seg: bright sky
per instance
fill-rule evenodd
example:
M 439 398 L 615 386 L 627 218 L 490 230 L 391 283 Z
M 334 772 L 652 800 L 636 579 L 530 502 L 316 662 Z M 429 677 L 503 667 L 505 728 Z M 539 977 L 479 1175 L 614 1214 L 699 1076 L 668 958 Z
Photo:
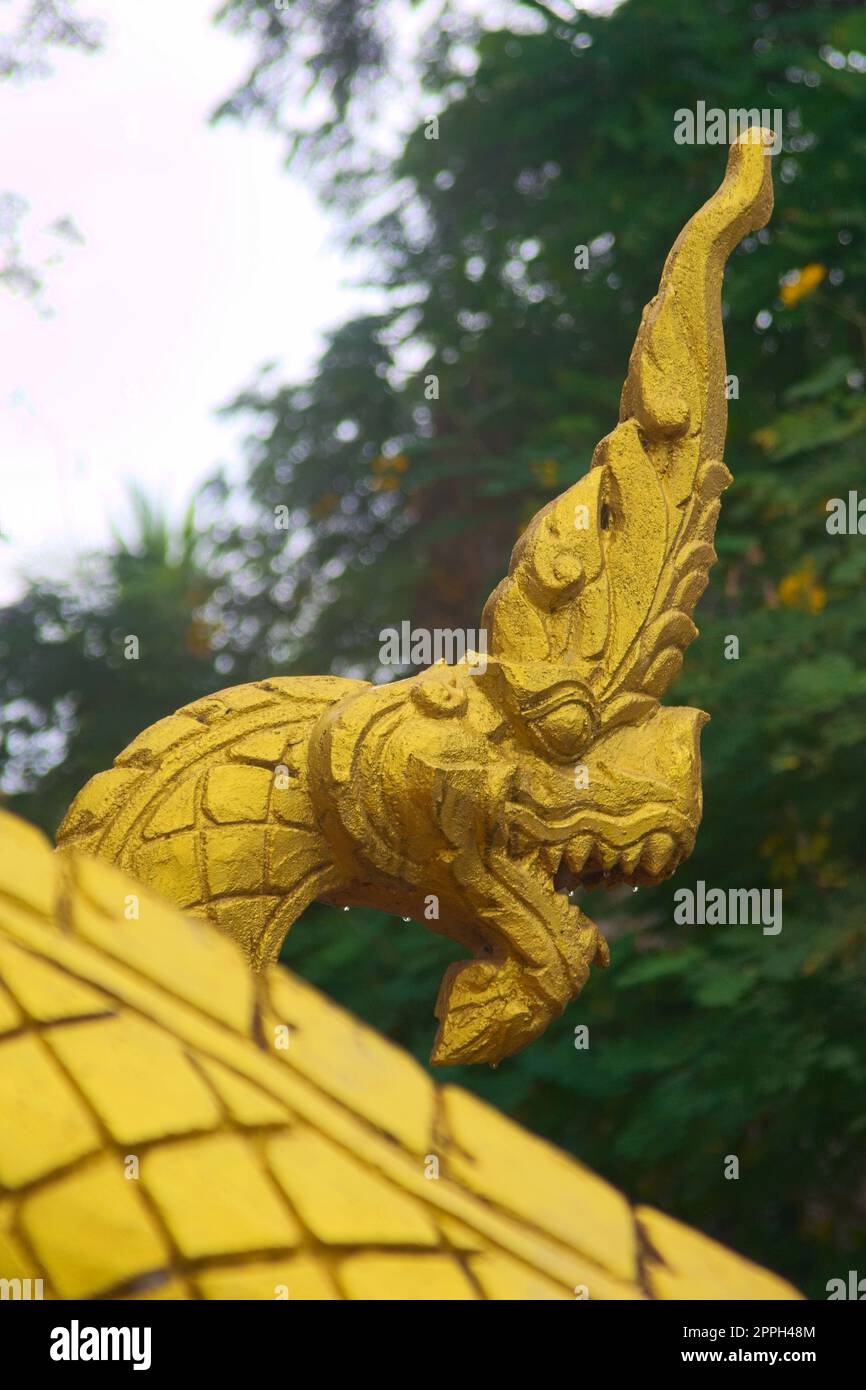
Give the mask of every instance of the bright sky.
M 70 216 L 86 239 L 46 274 L 45 302 L 52 315 L 0 288 L 0 539 L 0 604 L 19 593 L 21 572 L 63 573 L 77 553 L 107 541 L 111 524 L 125 526 L 129 483 L 135 480 L 178 517 L 198 482 L 225 461 L 239 474 L 243 423 L 216 419 L 215 411 L 251 381 L 259 364 L 277 360 L 284 378 L 297 381 L 312 371 L 326 331 L 374 301 L 353 283 L 362 271 L 334 246 L 334 229 L 308 189 L 283 169 L 283 143 L 259 126 L 208 126 L 209 113 L 247 71 L 252 46 L 210 22 L 219 0 L 81 0 L 81 15 L 106 21 L 107 37 L 103 52 L 52 54 L 53 75 L 21 85 L 0 85 L 0 125 L 5 135 L 1 191 L 23 195 L 32 206 L 23 227 L 25 260 L 38 265 L 59 246 L 44 230 L 61 216 Z M 417 39 L 436 0 L 426 0 L 417 10 L 401 6 L 392 34 L 401 49 Z M 463 0 L 464 8 L 491 20 L 512 8 L 506 0 Z M 24 0 L 1 0 L 0 22 L 7 33 Z M 609 13 L 620 0 L 588 0 L 582 8 Z M 549 8 L 568 16 L 576 9 L 570 0 L 549 0 Z M 523 8 L 523 23 L 537 22 L 537 12 Z M 395 107 L 384 126 L 400 125 Z M 407 115 L 406 86 L 398 110 Z
M 107 43 L 100 55 L 62 54 L 51 77 L 0 90 L 0 124 L 5 133 L 1 190 L 23 194 L 32 206 L 23 228 L 26 257 L 37 262 L 57 246 L 42 230 L 61 215 L 70 215 L 87 240 L 47 273 L 45 300 L 53 316 L 0 288 L 0 533 L 0 602 L 15 596 L 19 569 L 63 570 L 76 552 L 107 539 L 109 523 L 124 523 L 128 480 L 137 479 L 178 513 L 198 482 L 223 460 L 237 463 L 242 428 L 216 419 L 213 412 L 249 382 L 259 363 L 278 359 L 287 378 L 303 376 L 314 363 L 324 332 L 362 304 L 363 293 L 348 284 L 356 272 L 333 246 L 332 229 L 311 194 L 283 169 L 281 140 L 258 127 L 208 126 L 207 115 L 246 70 L 250 48 L 209 22 L 217 0 L 83 0 L 82 13 L 107 22 Z

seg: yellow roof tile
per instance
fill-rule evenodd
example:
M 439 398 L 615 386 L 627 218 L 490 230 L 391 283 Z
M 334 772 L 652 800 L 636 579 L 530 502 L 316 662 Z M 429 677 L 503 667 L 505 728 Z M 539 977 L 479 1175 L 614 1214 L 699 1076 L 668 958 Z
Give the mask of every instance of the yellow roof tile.
M 62 1176 L 25 1198 L 22 1204 L 20 1223 L 58 1296 L 69 1299 L 92 1297 L 110 1292 L 150 1272 L 165 1268 L 171 1260 L 171 1249 L 135 1183 L 124 1177 L 120 1159 L 113 1154 L 104 1154 L 79 1171 Z

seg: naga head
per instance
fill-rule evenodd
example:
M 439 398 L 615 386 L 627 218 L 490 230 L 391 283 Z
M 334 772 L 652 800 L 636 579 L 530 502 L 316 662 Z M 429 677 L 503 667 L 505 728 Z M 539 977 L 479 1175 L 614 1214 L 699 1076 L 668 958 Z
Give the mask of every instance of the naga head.
M 750 128 L 731 146 L 723 184 L 682 230 L 665 263 L 658 293 L 644 310 L 621 399 L 619 424 L 595 449 L 587 475 L 538 513 L 515 546 L 508 574 L 484 606 L 489 658 L 481 680 L 506 720 L 518 751 L 518 768 L 502 814 L 509 858 L 544 895 L 565 894 L 549 917 L 559 965 L 540 971 L 529 948 L 509 959 L 507 975 L 482 962 L 455 969 L 444 984 L 437 1009 L 441 1025 L 434 1061 L 489 1061 L 516 1051 L 540 1033 L 582 986 L 592 963 L 606 964 L 607 950 L 596 926 L 566 899 L 575 887 L 657 884 L 691 853 L 701 816 L 700 729 L 709 716 L 696 709 L 661 707 L 660 699 L 681 668 L 684 650 L 697 634 L 691 614 L 708 581 L 720 495 L 731 479 L 722 461 L 726 424 L 725 363 L 720 296 L 725 262 L 741 238 L 765 225 L 772 209 L 771 132 Z M 524 921 L 546 915 L 525 885 L 521 889 Z
M 681 668 L 684 650 L 697 634 L 691 614 L 708 581 L 720 495 L 731 479 L 722 459 L 727 418 L 721 290 L 725 261 L 742 237 L 766 224 L 772 208 L 771 134 L 750 128 L 730 148 L 727 171 L 720 188 L 686 225 L 666 260 L 658 293 L 644 310 L 621 399 L 619 424 L 595 449 L 587 475 L 538 513 L 514 548 L 509 572 L 485 605 L 482 623 L 488 633 L 490 686 L 522 743 L 539 759 L 515 810 L 518 827 L 535 819 L 562 882 L 653 883 L 670 874 L 692 849 L 701 813 L 699 733 L 708 716 L 697 710 L 661 708 L 660 699 Z

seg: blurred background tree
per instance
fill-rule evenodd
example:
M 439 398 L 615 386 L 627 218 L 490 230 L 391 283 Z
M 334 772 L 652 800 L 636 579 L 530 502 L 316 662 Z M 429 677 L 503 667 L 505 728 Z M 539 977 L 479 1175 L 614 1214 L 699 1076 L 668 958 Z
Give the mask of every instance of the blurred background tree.
M 72 50 L 88 55 L 100 52 L 104 39 L 104 26 L 97 20 L 82 16 L 74 0 L 27 0 L 26 4 L 13 3 L 11 13 L 0 10 L 0 80 L 20 84 L 51 76 L 51 60 L 61 51 Z M 31 228 L 26 225 L 29 205 L 22 193 L 0 190 L 0 288 L 24 295 L 37 303 L 41 303 L 45 272 L 61 260 L 64 247 L 82 242 L 81 235 L 70 215 L 59 215 L 46 230 L 50 239 L 48 256 L 35 252 Z M 4 8 L 10 0 L 0 0 Z
M 248 473 L 240 493 L 216 476 L 180 546 L 143 514 L 140 538 L 92 561 L 87 582 L 36 584 L 0 618 L 5 780 L 11 805 L 53 830 L 65 801 L 142 726 L 205 690 L 274 672 L 338 672 L 378 677 L 379 631 L 397 625 L 473 628 L 521 527 L 537 508 L 584 473 L 596 442 L 612 428 L 635 329 L 676 233 L 721 179 L 724 150 L 674 143 L 674 112 L 683 107 L 780 108 L 784 127 L 772 224 L 733 255 L 724 286 L 728 371 L 735 376 L 726 458 L 736 480 L 723 501 L 716 570 L 697 614 L 701 630 L 672 698 L 712 712 L 703 737 L 705 814 L 695 853 L 672 881 L 650 894 L 587 895 L 585 907 L 612 939 L 613 964 L 530 1050 L 489 1072 L 462 1069 L 450 1075 L 626 1188 L 789 1276 L 814 1296 L 866 1254 L 866 1041 L 860 1021 L 866 982 L 864 814 L 866 695 L 866 547 L 861 536 L 828 535 L 826 502 L 861 486 L 866 406 L 866 200 L 866 11 L 860 3 L 627 0 L 606 17 L 575 11 L 562 1 L 512 4 L 482 22 L 461 5 L 441 4 L 425 37 L 417 90 L 407 83 L 399 40 L 416 7 L 337 0 L 274 7 L 268 0 L 228 0 L 217 17 L 255 47 L 249 77 L 221 104 L 216 118 L 270 121 L 371 264 L 383 307 L 335 332 L 312 380 L 287 386 L 271 371 L 239 394 L 233 409 L 251 422 Z M 285 961 L 424 1060 L 432 1037 L 431 1003 L 452 947 L 392 918 L 314 908 L 288 938 Z M 700 879 L 715 887 L 782 887 L 784 930 L 673 926 L 673 892 Z M 123 633 L 145 634 L 158 659 L 126 663 L 116 645 Z M 388 130 L 374 119 L 396 89 L 408 94 Z M 590 1049 L 575 1049 L 574 1028 L 589 1024 Z M 724 1179 L 726 1156 L 740 1157 L 739 1181 Z M 739 659 L 725 659 L 726 636 L 739 637 Z M 575 247 L 588 247 L 588 269 L 575 268 Z
M 181 524 L 175 528 L 139 493 L 130 497 L 132 520 L 128 539 L 117 535 L 111 553 L 84 557 L 73 574 L 58 580 L 33 580 L 19 600 L 0 611 L 0 674 L 3 783 L 10 807 L 53 832 L 79 788 L 99 768 L 110 766 L 116 753 L 142 729 L 176 707 L 214 689 L 213 631 L 200 613 L 214 586 L 196 562 L 197 537 L 192 506 Z

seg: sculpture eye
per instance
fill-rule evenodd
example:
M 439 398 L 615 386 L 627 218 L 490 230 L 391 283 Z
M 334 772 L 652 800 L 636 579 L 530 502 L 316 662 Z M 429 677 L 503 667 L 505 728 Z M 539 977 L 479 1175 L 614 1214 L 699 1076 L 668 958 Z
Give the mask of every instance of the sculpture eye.
M 603 503 L 600 510 L 600 526 L 602 530 L 607 530 L 611 528 L 613 519 L 613 514 L 611 508 L 607 503 Z
M 566 761 L 579 756 L 591 740 L 596 725 L 592 714 L 581 701 L 566 699 L 531 719 L 530 730 L 541 745 L 556 759 Z

